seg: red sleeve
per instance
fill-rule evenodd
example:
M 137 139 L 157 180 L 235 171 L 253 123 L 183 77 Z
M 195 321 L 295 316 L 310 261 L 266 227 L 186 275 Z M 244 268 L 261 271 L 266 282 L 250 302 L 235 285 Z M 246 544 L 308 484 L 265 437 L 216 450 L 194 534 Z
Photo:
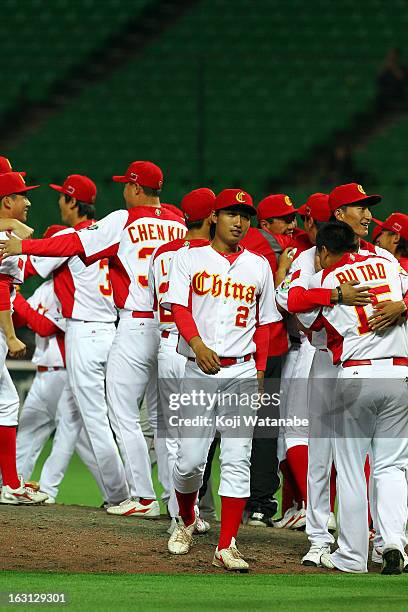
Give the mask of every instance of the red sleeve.
M 13 307 L 19 318 L 15 318 L 17 323 L 22 320 L 25 322 L 21 325 L 27 324 L 33 331 L 42 337 L 47 337 L 55 334 L 61 331 L 50 319 L 34 310 L 20 293 L 17 294 L 13 304 Z
M 24 272 L 24 280 L 32 276 L 37 275 L 37 272 L 33 265 L 30 257 L 28 256 L 27 258 L 25 267 Z
M 254 335 L 253 339 L 256 345 L 256 350 L 255 357 L 256 367 L 257 371 L 265 371 L 268 353 L 269 343 L 269 324 L 257 326 Z
M 0 282 L 0 311 L 6 311 L 11 309 L 11 303 L 10 298 L 11 292 L 10 290 L 12 282 L 10 278 L 4 275 L 1 275 Z
M 172 312 L 175 322 L 180 334 L 188 344 L 192 338 L 199 335 L 197 327 L 193 318 L 192 313 L 189 307 L 181 306 L 183 305 L 173 304 L 172 307 Z
M 84 251 L 81 241 L 76 233 L 73 232 L 59 236 L 54 236 L 47 239 L 30 239 L 22 241 L 22 253 L 29 255 L 61 257 L 69 257 L 83 253 Z
M 407 307 L 406 316 L 408 320 L 408 291 L 403 298 L 403 300 L 405 303 Z
M 309 311 L 320 306 L 331 306 L 331 289 L 322 288 L 308 289 L 299 286 L 296 287 L 289 288 L 287 305 L 289 313 L 300 313 Z

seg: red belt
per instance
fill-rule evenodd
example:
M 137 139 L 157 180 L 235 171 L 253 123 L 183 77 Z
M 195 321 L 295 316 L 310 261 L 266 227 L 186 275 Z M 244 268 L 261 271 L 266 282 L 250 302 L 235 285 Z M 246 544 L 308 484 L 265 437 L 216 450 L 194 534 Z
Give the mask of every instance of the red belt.
M 132 314 L 132 318 L 146 318 L 153 319 L 154 317 L 154 313 L 151 311 L 145 311 L 147 312 L 139 311 L 133 311 Z
M 240 363 L 247 362 L 252 358 L 252 354 L 248 354 L 243 357 L 221 357 L 219 358 L 221 367 L 227 367 Z M 189 356 L 188 360 L 190 361 L 194 361 L 195 363 L 196 359 Z
M 60 367 L 51 367 L 41 366 L 37 366 L 37 372 L 57 371 L 65 368 Z
M 161 332 L 161 337 L 164 338 L 168 338 L 170 336 L 170 332 L 166 330 Z
M 342 365 L 342 367 L 351 367 L 371 365 L 377 360 L 364 359 L 366 360 L 346 360 Z M 408 366 L 408 358 L 397 357 L 392 358 L 394 366 Z

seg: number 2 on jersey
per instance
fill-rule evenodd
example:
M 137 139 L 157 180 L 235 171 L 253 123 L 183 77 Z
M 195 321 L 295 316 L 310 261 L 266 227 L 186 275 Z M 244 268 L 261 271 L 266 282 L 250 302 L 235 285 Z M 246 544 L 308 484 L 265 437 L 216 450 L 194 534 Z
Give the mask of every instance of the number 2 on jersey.
M 237 313 L 235 321 L 235 326 L 245 328 L 247 324 L 247 320 L 249 315 L 250 310 L 248 307 L 244 306 L 239 306 L 237 309 Z
M 367 313 L 365 306 L 356 306 L 355 308 L 358 318 L 359 322 L 358 331 L 361 336 L 372 331 L 369 325 Z M 379 300 L 377 296 L 383 296 L 392 292 L 389 285 L 381 285 L 381 286 L 370 288 L 369 293 L 373 295 L 372 304 L 373 306 L 377 305 L 380 301 L 388 301 L 383 299 Z

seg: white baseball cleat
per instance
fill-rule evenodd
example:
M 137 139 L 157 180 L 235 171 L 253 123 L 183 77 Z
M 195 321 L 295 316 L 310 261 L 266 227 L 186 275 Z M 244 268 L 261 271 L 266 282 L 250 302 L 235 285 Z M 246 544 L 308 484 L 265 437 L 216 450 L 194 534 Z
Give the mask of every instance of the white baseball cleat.
M 48 505 L 56 504 L 56 501 L 54 497 L 50 496 L 48 496 L 48 500 L 47 498 L 44 503 Z
M 216 548 L 213 560 L 212 565 L 216 567 L 223 568 L 229 571 L 236 571 L 242 573 L 248 573 L 249 569 L 249 565 L 243 558 L 236 546 L 235 538 L 232 538 L 229 548 L 219 550 Z
M 312 544 L 308 552 L 302 559 L 301 564 L 305 566 L 316 567 L 321 567 L 321 556 L 326 553 L 330 555 L 330 546 L 326 545 Z
M 335 514 L 332 512 L 330 512 L 328 523 L 328 527 L 327 528 L 329 532 L 335 532 L 337 529 L 337 524 Z
M 372 562 L 378 564 L 382 564 L 383 559 L 382 556 L 382 552 L 381 550 L 374 547 L 373 548 L 371 558 Z
M 159 503 L 155 500 L 151 500 L 149 504 L 145 505 L 141 504 L 138 500 L 130 498 L 117 505 L 106 508 L 107 513 L 114 515 L 130 516 L 139 517 L 147 519 L 155 519 L 160 517 L 160 508 Z
M 326 552 L 321 555 L 320 560 L 320 565 L 328 569 L 336 569 L 336 568 L 330 557 L 330 552 Z
M 176 525 L 169 539 L 168 544 L 168 549 L 171 554 L 179 555 L 183 554 L 187 554 L 191 548 L 193 544 L 193 540 L 192 535 L 194 532 L 196 525 L 196 520 L 189 526 L 185 527 L 183 520 L 180 517 L 176 519 Z
M 306 525 L 306 510 L 305 505 L 306 504 L 302 503 L 302 507 L 298 510 L 291 520 L 287 526 L 287 528 L 295 530 L 299 529 L 303 529 Z
M 25 484 L 22 478 L 20 478 L 20 487 L 13 489 L 8 485 L 3 485 L 1 493 L 0 502 L 4 504 L 17 505 L 38 504 L 42 504 L 48 499 L 48 495 L 32 488 Z
M 167 530 L 167 532 L 170 536 L 172 534 L 177 524 L 177 522 L 175 518 L 171 518 L 171 521 L 169 526 Z
M 202 518 L 201 518 L 199 514 L 199 509 L 196 505 L 194 509 L 195 511 L 196 520 L 195 533 L 199 534 L 203 534 L 209 531 L 210 529 L 210 524 Z
M 274 521 L 274 527 L 279 528 L 286 528 L 294 518 L 298 511 L 297 505 L 295 505 L 288 509 L 280 520 L 276 521 Z

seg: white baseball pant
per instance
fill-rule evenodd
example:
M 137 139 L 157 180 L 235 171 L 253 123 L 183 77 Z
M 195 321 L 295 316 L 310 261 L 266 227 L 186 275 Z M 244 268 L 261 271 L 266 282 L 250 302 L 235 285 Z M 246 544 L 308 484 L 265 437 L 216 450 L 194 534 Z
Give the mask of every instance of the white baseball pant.
M 8 349 L 4 332 L 0 329 L 0 426 L 16 426 L 18 422 L 19 400 L 19 396 L 5 364 L 6 358 L 8 353 Z
M 364 471 L 364 464 L 371 445 L 372 471 L 377 499 L 377 519 L 385 549 L 398 548 L 402 554 L 406 543 L 405 527 L 407 520 L 407 484 L 405 473 L 408 463 L 408 414 L 407 405 L 408 383 L 408 366 L 394 366 L 391 359 L 377 359 L 371 365 L 340 368 L 335 397 L 336 407 L 334 449 L 334 456 L 337 473 L 338 509 L 338 549 L 330 556 L 336 568 L 349 572 L 367 572 L 368 544 L 369 537 L 367 519 L 367 492 Z
M 219 495 L 228 497 L 247 498 L 250 494 L 250 463 L 253 428 L 241 424 L 236 430 L 220 418 L 232 418 L 240 414 L 240 409 L 235 404 L 222 406 L 218 401 L 211 408 L 207 398 L 198 405 L 181 405 L 177 415 L 181 418 L 208 417 L 212 420 L 208 425 L 193 427 L 180 425 L 180 440 L 174 472 L 174 483 L 176 490 L 182 493 L 190 493 L 200 490 L 209 449 L 217 430 L 221 432 L 220 461 L 221 473 L 219 491 Z M 215 394 L 252 394 L 257 392 L 257 386 L 255 362 L 251 357 L 249 361 L 222 368 L 216 376 L 205 375 L 195 362 L 188 360 L 186 364 L 185 377 L 181 391 L 191 397 L 202 390 L 206 393 Z M 250 409 L 241 413 L 246 415 L 255 413 Z M 216 419 L 217 415 L 220 419 L 217 426 Z

